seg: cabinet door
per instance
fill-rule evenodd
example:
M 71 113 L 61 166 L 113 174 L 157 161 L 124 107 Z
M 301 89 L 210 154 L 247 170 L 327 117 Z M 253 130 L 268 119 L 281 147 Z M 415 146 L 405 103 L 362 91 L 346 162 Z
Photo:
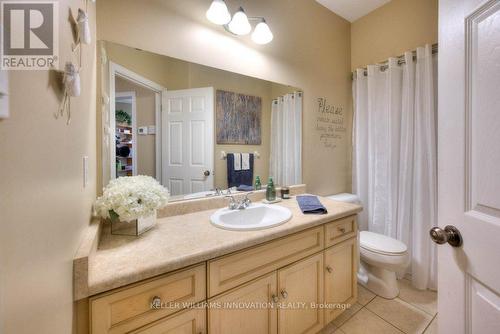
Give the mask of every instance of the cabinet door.
M 190 309 L 176 314 L 134 331 L 133 334 L 206 334 L 206 309 Z
M 278 311 L 278 330 L 280 334 L 311 333 L 316 333 L 323 328 L 324 322 L 324 313 L 322 308 L 318 307 L 323 301 L 323 282 L 324 276 L 323 253 L 318 253 L 278 271 L 278 291 L 280 299 L 280 307 Z
M 325 310 L 325 321 L 328 323 L 334 319 L 357 300 L 357 276 L 356 278 L 358 253 L 357 238 L 352 238 L 327 249 L 324 253 L 325 258 L 324 261 L 325 268 L 324 272 L 325 290 L 325 304 L 330 305 Z
M 231 333 L 246 334 L 244 333 L 253 334 L 257 333 L 262 334 L 275 334 L 277 331 L 277 311 L 272 299 L 277 299 L 276 278 L 276 271 L 261 278 L 256 279 L 248 283 L 212 299 L 209 302 L 210 307 L 208 320 L 210 334 L 224 334 Z

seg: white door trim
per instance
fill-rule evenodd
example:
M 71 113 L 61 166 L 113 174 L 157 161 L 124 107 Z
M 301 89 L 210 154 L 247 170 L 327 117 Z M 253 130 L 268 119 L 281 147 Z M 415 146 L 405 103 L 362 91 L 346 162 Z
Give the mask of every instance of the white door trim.
M 113 120 L 115 119 L 115 82 L 116 76 L 122 77 L 139 85 L 155 92 L 155 99 L 156 137 L 156 178 L 161 184 L 161 173 L 162 169 L 161 164 L 161 135 L 157 129 L 161 129 L 161 106 L 162 96 L 166 90 L 163 86 L 144 77 L 116 63 L 109 61 L 109 78 L 108 82 L 109 86 L 109 112 L 110 126 L 109 130 L 110 134 L 109 138 L 109 142 L 112 158 L 108 167 L 110 170 L 110 179 L 116 178 L 116 171 L 113 147 L 114 147 L 114 141 L 115 125 Z M 103 168 L 107 168 L 104 165 Z

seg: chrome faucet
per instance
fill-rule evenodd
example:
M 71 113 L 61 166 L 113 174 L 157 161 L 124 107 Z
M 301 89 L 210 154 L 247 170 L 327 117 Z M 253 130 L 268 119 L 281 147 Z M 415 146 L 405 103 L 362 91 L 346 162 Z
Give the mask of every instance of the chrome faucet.
M 243 210 L 247 208 L 251 205 L 251 201 L 248 197 L 253 192 L 247 193 L 246 193 L 244 198 L 240 201 L 236 201 L 233 195 L 226 195 L 225 197 L 230 199 L 230 201 L 228 207 L 231 210 Z
M 217 188 L 210 190 L 215 192 L 214 194 L 215 196 L 219 196 L 222 195 L 222 190 L 220 188 Z

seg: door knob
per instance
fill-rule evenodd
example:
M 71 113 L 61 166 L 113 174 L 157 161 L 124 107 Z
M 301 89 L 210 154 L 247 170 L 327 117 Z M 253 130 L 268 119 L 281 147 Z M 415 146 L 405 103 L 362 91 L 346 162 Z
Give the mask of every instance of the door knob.
M 448 243 L 454 247 L 459 247 L 462 245 L 463 241 L 462 237 L 458 229 L 453 226 L 449 225 L 442 229 L 438 227 L 434 227 L 429 231 L 431 238 L 435 243 L 440 244 Z
M 204 176 L 208 176 L 207 177 L 210 175 L 210 171 L 208 170 L 206 170 L 203 172 Z
M 281 293 L 282 296 L 285 300 L 288 296 L 288 293 L 284 290 L 282 290 Z
M 331 266 L 327 266 L 326 269 L 328 272 L 328 273 L 332 273 L 333 272 L 333 268 Z
M 279 301 L 279 300 L 278 296 L 277 296 L 273 294 L 271 298 L 274 303 L 278 303 Z

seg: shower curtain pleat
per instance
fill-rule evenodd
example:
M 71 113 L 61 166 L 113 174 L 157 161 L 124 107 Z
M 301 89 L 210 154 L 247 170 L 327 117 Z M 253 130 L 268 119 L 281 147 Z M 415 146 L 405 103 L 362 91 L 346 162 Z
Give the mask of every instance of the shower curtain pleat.
M 353 181 L 353 193 L 357 194 L 364 208 L 364 210 L 359 214 L 358 221 L 359 228 L 362 230 L 368 230 L 368 218 L 370 215 L 370 211 L 368 203 L 369 194 L 368 183 L 369 178 L 368 167 L 368 124 L 367 120 L 368 116 L 368 108 L 367 103 L 368 81 L 362 69 L 356 69 L 353 87 L 354 107 L 353 132 Z
M 417 60 L 415 64 L 411 51 L 405 54 L 405 65 L 399 66 L 397 58 L 389 58 L 386 71 L 381 71 L 380 65 L 368 65 L 366 78 L 361 70 L 357 70 L 353 81 L 354 113 L 353 190 L 360 198 L 366 210 L 360 217 L 360 228 L 383 234 L 401 240 L 407 245 L 412 260 L 410 269 L 414 286 L 420 289 L 435 288 L 435 257 L 434 248 L 428 236 L 428 230 L 436 224 L 436 137 L 435 114 L 436 110 L 434 84 L 433 59 L 430 45 L 417 50 Z
M 299 92 L 287 94 L 273 101 L 272 105 L 271 126 L 271 148 L 269 174 L 277 185 L 287 185 L 300 184 L 302 181 L 302 169 L 301 165 L 302 139 L 301 131 L 302 125 L 302 94 Z
M 429 288 L 436 289 L 436 266 L 435 245 L 431 242 L 428 232 L 437 222 L 437 174 L 436 129 L 435 118 L 436 102 L 434 97 L 433 76 L 433 66 L 430 45 L 417 49 L 417 57 L 415 81 L 415 140 L 413 184 L 414 188 L 413 209 L 413 221 L 412 232 L 413 244 L 412 279 L 414 286 L 420 289 Z
M 397 225 L 400 226 L 396 238 L 407 245 L 410 258 L 412 258 L 412 251 L 411 224 L 413 205 L 413 173 L 414 157 L 413 153 L 414 137 L 414 127 L 415 79 L 415 64 L 413 61 L 413 56 L 411 52 L 405 52 L 405 63 L 402 67 L 403 71 L 402 82 L 401 132 L 399 171 L 398 197 L 397 202 L 398 209 L 397 214 Z M 411 272 L 411 266 L 408 271 Z

